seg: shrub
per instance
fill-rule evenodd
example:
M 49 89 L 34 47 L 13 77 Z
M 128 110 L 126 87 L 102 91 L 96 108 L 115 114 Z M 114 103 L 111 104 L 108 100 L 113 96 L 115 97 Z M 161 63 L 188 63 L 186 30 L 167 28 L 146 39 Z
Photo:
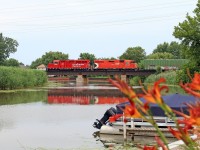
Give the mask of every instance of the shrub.
M 2 90 L 11 89 L 9 90 L 15 89 L 31 87 L 38 86 L 42 85 L 47 82 L 47 76 L 45 72 L 43 71 L 27 69 L 25 69 L 14 67 L 0 67 L 0 90 Z
M 166 71 L 168 72 L 163 72 L 159 74 L 153 74 L 149 76 L 145 79 L 144 84 L 154 83 L 156 81 L 162 77 L 166 79 L 166 84 L 171 85 L 177 85 L 178 83 L 176 71 Z
M 141 78 L 138 76 L 136 76 L 130 79 L 130 85 L 132 86 L 136 86 L 140 85 L 139 82 L 140 80 L 141 82 Z
M 195 72 L 200 72 L 200 68 L 199 67 L 195 62 L 191 61 L 190 62 L 184 65 L 181 69 L 182 70 L 178 70 L 177 73 L 177 80 L 176 78 L 177 82 L 183 81 L 182 82 L 186 83 L 191 81 L 189 77 L 187 71 L 188 73 L 188 67 L 191 73 L 191 76 L 193 76 Z

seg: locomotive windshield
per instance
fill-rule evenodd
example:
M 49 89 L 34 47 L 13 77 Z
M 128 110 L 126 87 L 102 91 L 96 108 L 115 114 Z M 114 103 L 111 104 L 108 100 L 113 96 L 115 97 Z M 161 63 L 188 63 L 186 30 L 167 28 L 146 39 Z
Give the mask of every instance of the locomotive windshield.
M 59 64 L 59 60 L 55 60 L 54 59 L 53 64 Z

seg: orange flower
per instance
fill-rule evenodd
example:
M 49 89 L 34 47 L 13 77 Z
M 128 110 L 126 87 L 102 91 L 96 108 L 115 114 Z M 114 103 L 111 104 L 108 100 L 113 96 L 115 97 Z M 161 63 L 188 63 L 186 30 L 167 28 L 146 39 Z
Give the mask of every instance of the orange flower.
M 189 105 L 191 104 L 187 104 L 189 108 L 189 112 L 191 121 L 195 122 L 192 124 L 199 126 L 200 124 L 200 102 L 198 101 L 194 104 Z
M 178 139 L 181 140 L 182 138 L 182 133 L 181 135 L 180 131 L 172 129 L 171 127 L 168 127 L 169 130 L 172 134 L 173 135 Z
M 145 146 L 144 145 L 143 150 L 157 150 L 157 147 L 155 146 Z
M 119 80 L 121 79 L 116 78 L 116 81 L 111 79 L 109 79 L 110 82 L 118 88 L 119 88 L 121 92 L 125 94 L 128 98 L 131 104 L 133 101 L 133 99 L 137 98 L 137 96 L 133 89 L 132 88 L 127 85 L 129 84 L 127 84 L 123 81 Z
M 124 115 L 125 117 L 138 118 L 142 118 L 142 114 L 139 113 L 135 106 L 136 105 L 126 105 L 124 111 L 123 109 Z M 116 120 L 122 116 L 122 114 L 117 114 L 115 115 L 114 115 L 110 117 L 109 118 L 109 122 L 115 122 Z M 125 122 L 127 122 L 126 118 L 124 121 Z
M 190 83 L 190 88 L 193 90 L 198 90 L 199 92 L 200 88 L 200 74 L 199 73 L 195 73 L 194 76 L 193 80 L 192 78 L 192 83 Z
M 157 82 L 155 82 L 153 87 L 154 88 L 148 87 L 147 92 L 143 87 L 143 90 L 145 94 L 140 94 L 139 97 L 142 97 L 146 100 L 151 103 L 163 104 L 164 103 L 162 98 L 161 97 L 161 91 L 164 89 L 168 91 L 168 87 L 166 86 L 161 86 L 160 88 L 159 84 L 166 81 L 165 80 L 164 78 L 160 78 Z
M 121 114 L 117 114 L 109 117 L 109 121 L 110 123 L 115 122 L 117 122 L 115 121 L 123 115 Z
M 176 129 L 172 129 L 172 127 L 168 127 L 169 130 L 172 134 L 173 135 L 178 139 L 181 140 L 183 140 L 186 145 L 190 144 L 189 143 L 189 140 L 192 140 L 190 137 L 188 130 L 189 129 L 185 126 L 186 127 L 180 127 Z
M 162 150 L 168 150 L 167 146 L 163 143 L 159 137 L 155 136 L 155 139 L 158 145 L 161 146 Z
M 124 113 L 125 117 L 139 118 L 142 118 L 142 116 L 138 111 L 135 106 L 131 105 L 126 105 L 125 108 Z
M 188 107 L 189 115 L 187 115 L 183 113 L 173 110 L 174 112 L 183 117 L 185 118 L 183 120 L 179 120 L 179 122 L 184 124 L 188 126 L 189 127 L 194 126 L 192 125 L 199 126 L 200 126 L 200 101 L 196 101 L 196 103 L 192 104 L 186 104 Z
M 199 73 L 195 73 L 194 76 L 193 80 L 191 77 L 192 82 L 190 83 L 182 84 L 184 83 L 180 82 L 180 85 L 186 92 L 191 94 L 197 97 L 200 97 L 200 93 L 197 91 L 200 91 L 200 74 Z

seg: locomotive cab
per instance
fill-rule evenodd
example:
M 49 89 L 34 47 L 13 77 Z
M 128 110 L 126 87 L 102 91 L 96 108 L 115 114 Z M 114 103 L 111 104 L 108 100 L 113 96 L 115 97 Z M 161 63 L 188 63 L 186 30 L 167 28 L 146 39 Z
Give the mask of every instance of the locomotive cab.
M 53 60 L 53 62 L 48 64 L 47 69 L 48 70 L 55 70 L 59 69 L 59 64 L 60 60 Z

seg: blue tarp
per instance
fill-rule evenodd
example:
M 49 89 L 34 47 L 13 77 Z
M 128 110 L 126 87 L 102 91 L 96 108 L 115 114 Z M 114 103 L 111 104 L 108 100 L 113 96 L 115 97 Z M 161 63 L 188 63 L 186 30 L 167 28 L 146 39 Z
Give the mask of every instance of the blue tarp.
M 173 109 L 178 111 L 185 112 L 183 113 L 188 114 L 187 107 L 185 104 L 186 103 L 193 103 L 198 100 L 199 100 L 199 99 L 193 96 L 189 95 L 184 95 L 176 93 L 175 94 L 165 95 L 167 96 L 162 96 L 163 99 L 166 104 Z M 154 116 L 165 116 L 165 114 L 161 108 L 156 104 L 151 104 L 150 107 L 152 112 Z M 122 113 L 122 112 L 121 108 L 125 108 L 125 105 L 129 105 L 131 103 L 127 102 L 123 102 L 125 103 L 121 103 L 117 105 L 116 104 L 117 112 L 118 114 Z M 145 101 L 142 97 L 141 100 L 141 101 Z

